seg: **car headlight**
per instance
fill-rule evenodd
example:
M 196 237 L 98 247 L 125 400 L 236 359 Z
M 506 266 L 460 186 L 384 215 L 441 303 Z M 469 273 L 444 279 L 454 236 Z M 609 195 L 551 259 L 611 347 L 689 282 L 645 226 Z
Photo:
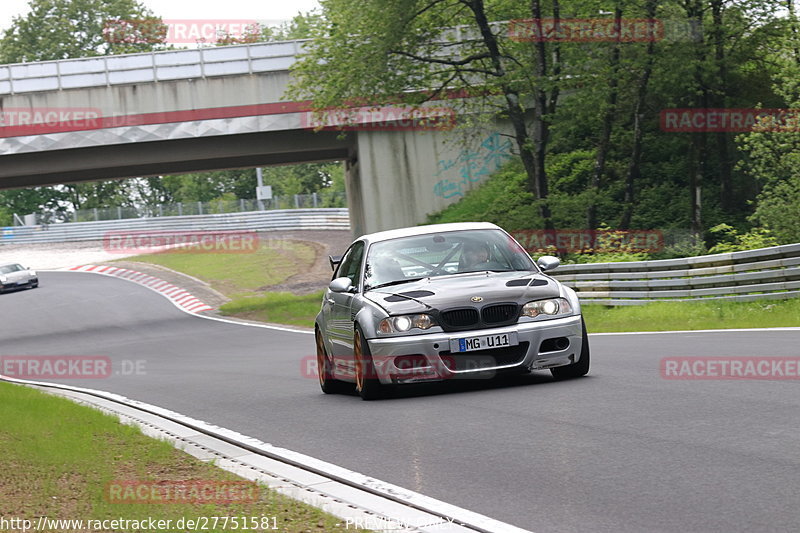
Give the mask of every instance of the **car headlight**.
M 525 304 L 522 309 L 522 316 L 535 317 L 542 315 L 554 316 L 559 315 L 566 315 L 572 313 L 572 307 L 567 299 L 560 298 L 532 301 Z
M 6 283 L 8 280 L 9 279 L 5 276 L 0 276 L 0 283 Z
M 407 315 L 384 318 L 379 322 L 378 329 L 379 333 L 399 333 L 406 332 L 412 329 L 417 329 L 426 330 L 433 326 L 437 325 L 436 321 L 430 315 L 424 314 L 418 314 L 414 315 Z
M 33 277 L 36 277 L 37 275 L 36 271 L 32 270 L 30 272 L 29 270 L 29 275 Z

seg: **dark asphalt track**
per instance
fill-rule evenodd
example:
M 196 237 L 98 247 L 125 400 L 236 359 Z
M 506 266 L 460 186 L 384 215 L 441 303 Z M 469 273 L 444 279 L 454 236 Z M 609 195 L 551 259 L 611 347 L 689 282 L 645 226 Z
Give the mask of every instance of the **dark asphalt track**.
M 749 532 L 800 531 L 800 381 L 671 381 L 660 378 L 659 361 L 664 356 L 797 356 L 800 350 L 800 332 L 732 332 L 591 337 L 593 364 L 589 377 L 569 382 L 554 383 L 546 372 L 502 382 L 419 387 L 388 401 L 363 402 L 355 396 L 323 396 L 315 379 L 302 375 L 302 360 L 314 351 L 313 336 L 216 322 L 186 315 L 156 293 L 131 283 L 94 274 L 41 273 L 42 288 L 0 295 L 0 356 L 39 355 L 109 355 L 117 370 L 124 369 L 122 361 L 145 360 L 145 374 L 63 382 L 114 392 L 173 410 L 400 485 L 536 532 Z

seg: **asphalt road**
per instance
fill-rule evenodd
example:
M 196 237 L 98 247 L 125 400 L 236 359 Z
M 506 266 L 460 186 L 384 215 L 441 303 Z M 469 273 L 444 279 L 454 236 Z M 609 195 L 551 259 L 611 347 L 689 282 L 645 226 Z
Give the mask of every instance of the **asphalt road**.
M 313 377 L 303 375 L 303 360 L 314 355 L 313 336 L 216 322 L 183 314 L 160 295 L 131 283 L 92 274 L 41 273 L 42 288 L 0 295 L 0 356 L 110 356 L 116 373 L 105 379 L 64 380 L 71 384 L 109 391 L 173 410 L 400 485 L 536 532 L 728 532 L 798 531 L 800 521 L 800 381 L 677 381 L 661 379 L 659 361 L 666 356 L 798 356 L 800 332 L 734 332 L 591 337 L 593 364 L 589 377 L 569 382 L 553 382 L 546 372 L 502 382 L 455 383 L 418 387 L 387 401 L 363 402 L 356 396 L 324 396 Z M 125 376 L 137 360 L 143 373 Z

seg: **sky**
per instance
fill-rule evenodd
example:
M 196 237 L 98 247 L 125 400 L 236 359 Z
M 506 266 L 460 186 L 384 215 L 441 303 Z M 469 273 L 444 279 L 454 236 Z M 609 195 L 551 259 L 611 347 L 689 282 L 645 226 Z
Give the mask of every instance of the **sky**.
M 209 1 L 205 2 L 196 0 L 139 0 L 139 2 L 152 10 L 156 15 L 166 19 L 243 19 L 274 22 L 290 20 L 298 11 L 307 12 L 319 6 L 318 0 L 235 0 Z M 27 14 L 29 0 L 0 0 L 0 29 L 6 29 L 11 25 L 13 16 Z

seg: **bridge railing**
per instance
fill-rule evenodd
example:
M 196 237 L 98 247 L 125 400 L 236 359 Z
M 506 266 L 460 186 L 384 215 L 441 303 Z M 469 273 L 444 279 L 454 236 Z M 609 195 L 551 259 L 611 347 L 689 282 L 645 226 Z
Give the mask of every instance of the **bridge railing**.
M 562 265 L 551 275 L 574 289 L 584 304 L 623 305 L 637 305 L 658 301 L 688 301 L 729 300 L 746 301 L 800 297 L 800 243 L 746 251 L 677 259 L 631 262 Z
M 242 213 L 213 214 L 175 217 L 162 217 L 53 224 L 44 226 L 5 227 L 0 229 L 0 244 L 23 244 L 47 242 L 70 242 L 103 240 L 110 233 L 130 232 L 134 234 L 138 232 L 194 232 L 235 230 L 240 231 L 249 230 L 262 231 L 285 230 L 349 230 L 349 216 L 347 208 L 319 208 L 263 211 Z
M 176 50 L 70 59 L 51 61 L 0 65 L 0 94 L 9 94 L 163 81 L 182 79 L 258 73 L 287 70 L 294 62 L 306 40 L 296 40 L 215 47 L 201 47 L 196 49 Z

